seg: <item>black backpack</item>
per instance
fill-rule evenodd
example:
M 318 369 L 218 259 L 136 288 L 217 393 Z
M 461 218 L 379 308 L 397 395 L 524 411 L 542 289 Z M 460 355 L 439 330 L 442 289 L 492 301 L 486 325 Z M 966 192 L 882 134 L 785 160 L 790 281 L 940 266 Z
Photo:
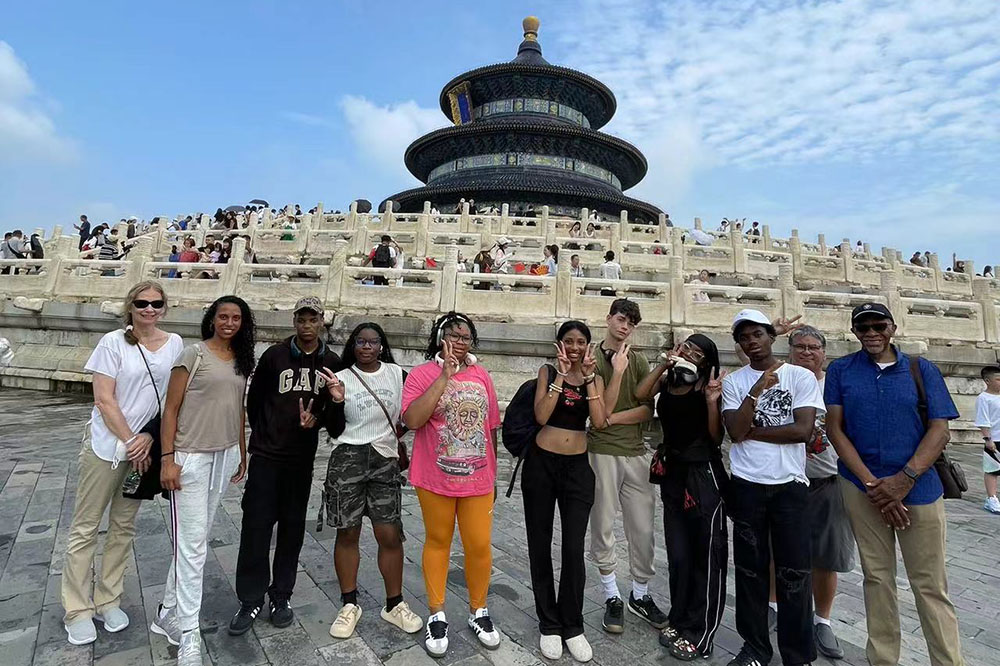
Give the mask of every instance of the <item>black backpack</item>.
M 503 445 L 513 457 L 517 459 L 505 497 L 510 497 L 512 492 L 519 468 L 542 426 L 535 420 L 534 405 L 537 383 L 537 378 L 525 382 L 518 389 L 509 403 L 505 412 L 502 425 L 502 437 Z M 556 371 L 554 366 L 547 364 L 548 374 L 550 383 L 555 380 Z
M 372 265 L 379 268 L 392 268 L 392 260 L 390 247 L 380 243 L 375 250 Z

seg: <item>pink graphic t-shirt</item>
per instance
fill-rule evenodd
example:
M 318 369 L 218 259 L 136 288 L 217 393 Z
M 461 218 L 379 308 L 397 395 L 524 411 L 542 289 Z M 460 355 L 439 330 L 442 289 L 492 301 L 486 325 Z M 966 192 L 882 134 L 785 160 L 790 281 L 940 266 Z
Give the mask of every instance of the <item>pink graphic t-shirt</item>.
M 451 378 L 429 421 L 415 432 L 409 479 L 412 485 L 444 496 L 459 497 L 483 495 L 493 491 L 496 477 L 496 458 L 491 430 L 500 427 L 500 414 L 494 387 L 488 372 L 477 364 L 464 367 Z M 408 375 L 403 388 L 402 413 L 441 376 L 442 368 L 433 360 L 414 368 Z

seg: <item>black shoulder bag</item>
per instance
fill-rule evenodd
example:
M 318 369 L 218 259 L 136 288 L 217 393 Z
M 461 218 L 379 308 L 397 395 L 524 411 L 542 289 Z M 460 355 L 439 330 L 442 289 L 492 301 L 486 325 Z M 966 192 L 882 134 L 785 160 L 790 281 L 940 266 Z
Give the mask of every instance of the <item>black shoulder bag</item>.
M 933 465 L 939 476 L 943 486 L 945 499 L 961 499 L 962 493 L 968 491 L 968 485 L 964 471 L 958 462 L 951 461 L 943 449 L 940 455 Z M 926 432 L 929 427 L 927 398 L 919 365 L 920 356 L 911 356 L 910 361 L 910 373 L 915 383 L 918 396 L 918 410 Z
M 150 464 L 147 470 L 142 474 L 138 486 L 130 492 L 123 488 L 122 495 L 127 498 L 142 500 L 152 500 L 158 495 L 167 496 L 160 483 L 161 460 L 161 445 L 160 430 L 162 415 L 161 401 L 150 366 L 142 350 L 141 345 L 137 343 L 136 346 L 143 360 L 155 394 L 157 399 L 157 414 L 153 417 L 140 429 L 138 434 L 149 434 L 153 440 L 149 452 Z

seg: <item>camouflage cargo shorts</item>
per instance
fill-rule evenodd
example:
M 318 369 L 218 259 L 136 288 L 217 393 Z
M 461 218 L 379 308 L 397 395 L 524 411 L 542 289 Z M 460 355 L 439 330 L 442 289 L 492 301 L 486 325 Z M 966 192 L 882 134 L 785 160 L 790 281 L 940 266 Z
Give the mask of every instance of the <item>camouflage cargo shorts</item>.
M 340 444 L 331 451 L 324 488 L 323 499 L 327 514 L 326 522 L 331 528 L 342 529 L 361 526 L 363 516 L 368 516 L 372 524 L 395 524 L 401 528 L 401 475 L 397 459 L 381 456 L 371 445 L 358 445 Z

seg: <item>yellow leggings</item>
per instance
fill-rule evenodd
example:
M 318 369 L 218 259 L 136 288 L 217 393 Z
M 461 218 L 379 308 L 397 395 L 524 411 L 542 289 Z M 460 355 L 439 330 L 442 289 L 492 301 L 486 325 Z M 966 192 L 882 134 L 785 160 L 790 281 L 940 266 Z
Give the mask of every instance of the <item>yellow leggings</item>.
M 491 535 L 494 494 L 466 497 L 446 497 L 421 488 L 416 489 L 425 527 L 425 540 L 422 558 L 422 566 L 429 607 L 432 613 L 443 609 L 452 542 L 456 518 L 458 522 L 465 558 L 464 572 L 469 593 L 469 603 L 472 610 L 485 607 L 492 566 Z

